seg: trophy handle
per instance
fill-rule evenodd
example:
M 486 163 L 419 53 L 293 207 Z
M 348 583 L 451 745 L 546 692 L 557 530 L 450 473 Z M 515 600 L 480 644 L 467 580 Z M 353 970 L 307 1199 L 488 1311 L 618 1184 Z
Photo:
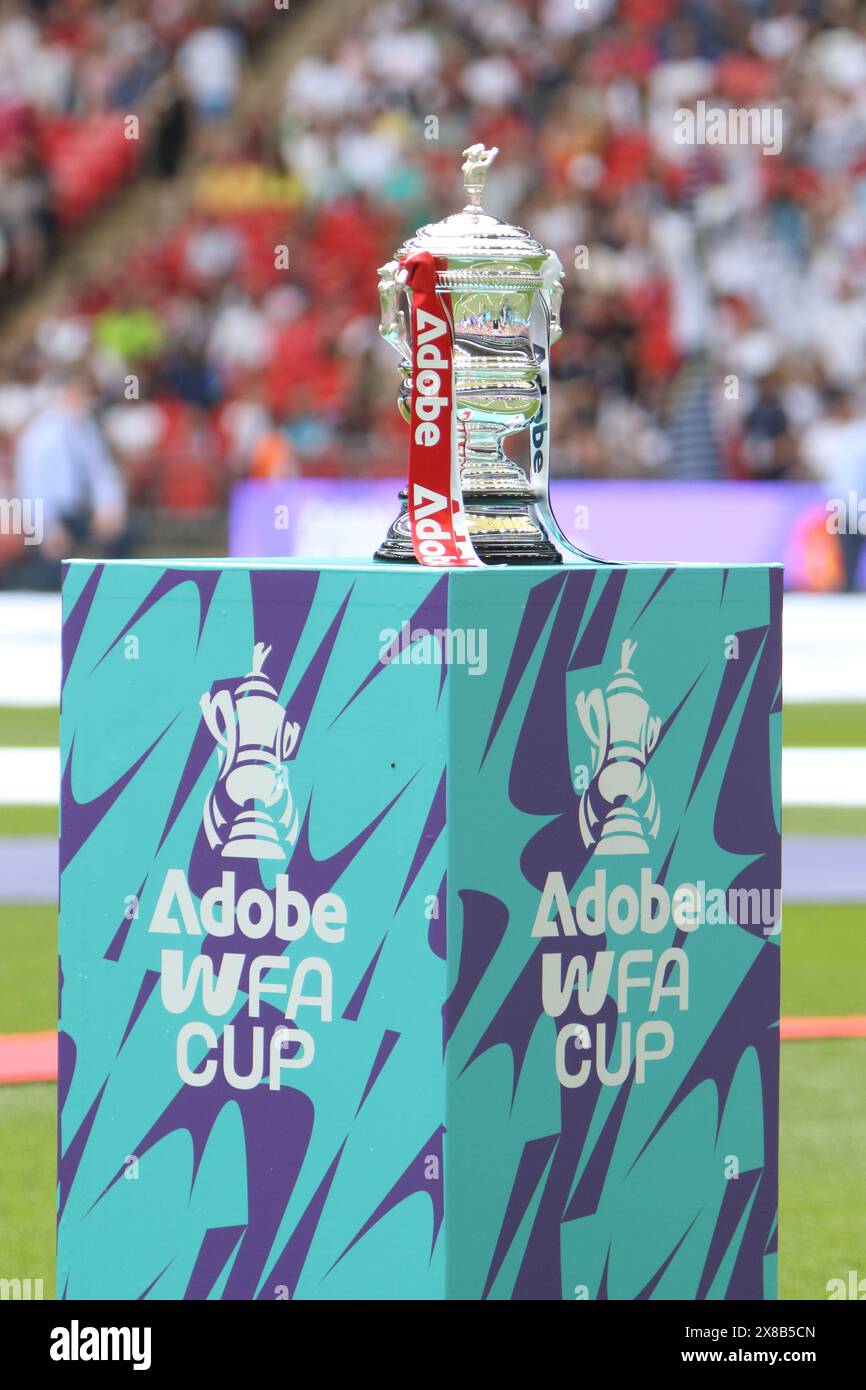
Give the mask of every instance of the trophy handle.
M 645 744 L 645 754 L 649 754 L 657 743 L 661 727 L 661 718 L 657 716 L 648 720 Z
M 550 345 L 555 344 L 561 337 L 563 332 L 560 320 L 560 313 L 564 290 L 563 279 L 564 273 L 561 261 L 557 254 L 551 250 L 542 266 L 543 288 L 543 295 L 548 309 L 549 319 Z
M 223 688 L 214 697 L 207 693 L 200 698 L 200 706 L 205 723 L 217 743 L 224 751 L 224 756 L 221 771 L 234 765 L 237 749 L 237 727 L 234 704 L 231 693 Z M 220 715 L 222 719 L 222 728 L 220 724 Z
M 281 759 L 285 760 L 289 758 L 297 743 L 300 732 L 300 724 L 296 722 L 293 723 L 285 722 L 282 729 L 280 755 Z
M 603 765 L 608 747 L 609 729 L 607 710 L 600 689 L 596 688 L 587 695 L 582 692 L 576 697 L 575 703 L 579 719 L 585 731 L 597 750 L 597 760 L 594 771 Z
M 379 288 L 381 312 L 380 335 L 398 351 L 405 362 L 412 364 L 412 354 L 409 340 L 405 313 L 399 306 L 399 299 L 404 287 L 403 271 L 399 261 L 394 260 L 379 268 Z

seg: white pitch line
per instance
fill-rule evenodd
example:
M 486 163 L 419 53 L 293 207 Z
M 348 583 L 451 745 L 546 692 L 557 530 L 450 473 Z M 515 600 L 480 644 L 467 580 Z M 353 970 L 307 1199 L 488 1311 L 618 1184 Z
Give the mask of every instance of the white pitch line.
M 787 806 L 833 806 L 858 807 L 866 805 L 866 748 L 793 748 L 782 751 L 783 804 Z M 40 747 L 0 748 L 0 805 L 56 805 L 59 798 L 60 762 L 58 749 Z
M 0 596 L 0 706 L 56 706 L 59 702 L 61 673 L 61 602 L 59 594 L 9 593 Z
M 57 805 L 59 800 L 60 778 L 60 756 L 58 748 L 36 747 L 0 748 L 0 805 Z
M 866 805 L 866 748 L 830 748 L 796 747 L 783 750 L 782 769 L 782 799 L 785 806 L 830 806 L 861 807 Z
M 860 701 L 866 700 L 866 594 L 846 595 L 786 594 L 783 606 L 783 690 L 785 703 Z

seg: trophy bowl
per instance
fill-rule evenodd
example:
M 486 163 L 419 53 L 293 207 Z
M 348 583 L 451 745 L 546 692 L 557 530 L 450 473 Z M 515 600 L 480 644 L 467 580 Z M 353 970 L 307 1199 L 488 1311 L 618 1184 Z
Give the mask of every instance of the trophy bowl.
M 226 858 L 287 860 L 286 842 L 293 843 L 297 822 L 288 781 L 286 762 L 292 755 L 300 734 L 300 724 L 290 722 L 263 667 L 272 648 L 256 643 L 250 673 L 231 690 L 225 687 L 214 694 L 205 691 L 200 700 L 201 715 L 218 748 L 219 777 L 205 797 L 203 823 L 209 844 Z M 282 802 L 282 814 L 277 818 L 273 810 Z

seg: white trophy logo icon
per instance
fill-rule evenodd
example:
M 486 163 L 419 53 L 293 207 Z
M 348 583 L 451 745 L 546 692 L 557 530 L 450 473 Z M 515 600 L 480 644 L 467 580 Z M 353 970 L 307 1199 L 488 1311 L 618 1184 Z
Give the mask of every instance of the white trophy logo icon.
M 222 847 L 222 857 L 263 859 L 286 861 L 286 842 L 294 844 L 299 824 L 293 806 L 285 763 L 296 747 L 301 725 L 290 721 L 262 667 L 272 648 L 261 643 L 254 646 L 252 669 L 232 691 L 225 689 L 201 696 L 200 705 L 206 726 L 218 744 L 219 778 L 205 798 L 203 821 L 210 848 Z M 220 791 L 237 809 L 230 824 L 220 807 Z M 279 817 L 275 812 L 281 800 L 283 804 Z
M 651 837 L 657 837 L 660 821 L 660 812 L 654 788 L 645 770 L 648 756 L 657 742 L 662 719 L 650 716 L 648 703 L 629 665 L 638 644 L 627 640 L 621 646 L 621 665 L 603 693 L 599 688 L 578 695 L 575 703 L 582 726 L 591 741 L 593 781 L 580 798 L 579 819 L 584 844 L 598 854 L 647 854 L 648 847 L 644 832 L 644 822 Z M 593 802 L 595 798 L 606 804 L 599 814 Z

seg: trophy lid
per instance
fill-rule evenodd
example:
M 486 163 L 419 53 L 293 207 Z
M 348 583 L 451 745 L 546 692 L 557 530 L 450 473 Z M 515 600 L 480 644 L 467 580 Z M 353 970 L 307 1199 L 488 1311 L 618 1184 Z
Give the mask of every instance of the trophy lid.
M 397 253 L 398 260 L 417 252 L 426 251 L 454 262 L 475 262 L 479 261 L 538 262 L 547 256 L 546 248 L 521 227 L 508 224 L 484 211 L 481 202 L 487 171 L 498 153 L 498 148 L 486 149 L 481 143 L 464 150 L 463 174 L 469 201 L 463 211 L 421 228 L 403 244 Z

